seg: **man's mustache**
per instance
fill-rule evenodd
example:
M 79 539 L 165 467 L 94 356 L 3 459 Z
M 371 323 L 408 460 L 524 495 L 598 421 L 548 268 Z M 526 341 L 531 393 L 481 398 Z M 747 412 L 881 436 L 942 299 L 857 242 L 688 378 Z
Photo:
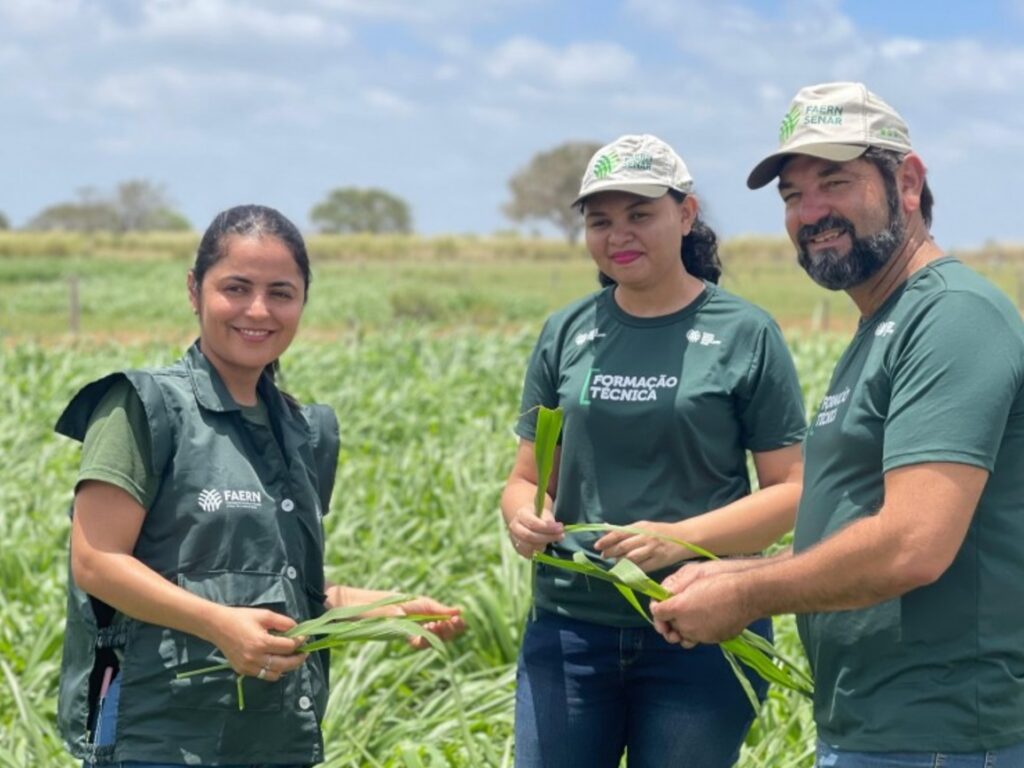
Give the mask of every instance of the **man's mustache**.
M 842 234 L 846 233 L 850 234 L 851 238 L 855 238 L 855 231 L 852 222 L 846 218 L 835 215 L 829 215 L 810 225 L 805 225 L 798 230 L 798 241 L 801 246 L 806 246 L 811 239 L 829 230 L 835 230 Z

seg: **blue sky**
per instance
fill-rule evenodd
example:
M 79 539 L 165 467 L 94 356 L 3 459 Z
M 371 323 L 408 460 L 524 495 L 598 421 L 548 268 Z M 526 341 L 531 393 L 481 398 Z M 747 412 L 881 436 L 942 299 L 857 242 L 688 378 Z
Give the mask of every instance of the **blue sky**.
M 382 186 L 411 202 L 417 230 L 428 234 L 473 232 L 484 234 L 513 226 L 501 214 L 508 178 L 537 152 L 569 140 L 609 141 L 624 132 L 653 132 L 673 144 L 689 164 L 711 224 L 724 236 L 781 232 L 781 207 L 773 190 L 746 191 L 745 174 L 774 144 L 779 120 L 799 86 L 829 80 L 861 80 L 904 114 L 937 196 L 934 234 L 946 247 L 972 247 L 989 240 L 1024 242 L 1024 223 L 1016 198 L 1024 160 L 1024 1 L 807 0 L 773 3 L 736 0 L 598 0 L 559 2 L 520 0 L 0 0 L 0 160 L 3 170 L 0 209 L 18 226 L 51 202 L 72 199 L 81 187 L 109 189 L 125 178 L 145 178 L 164 184 L 179 209 L 200 229 L 221 209 L 240 202 L 270 203 L 307 228 L 309 209 L 334 186 Z

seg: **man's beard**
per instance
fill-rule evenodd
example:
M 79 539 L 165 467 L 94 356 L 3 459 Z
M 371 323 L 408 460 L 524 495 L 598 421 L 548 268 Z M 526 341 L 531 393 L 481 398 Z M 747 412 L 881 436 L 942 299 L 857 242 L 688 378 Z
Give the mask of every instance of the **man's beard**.
M 905 237 L 905 225 L 899 206 L 889 205 L 889 223 L 885 229 L 871 236 L 857 238 L 853 224 L 848 219 L 835 215 L 830 215 L 813 224 L 802 227 L 798 233 L 798 262 L 815 282 L 829 290 L 846 290 L 862 283 L 874 275 L 886 264 L 902 245 Z M 848 234 L 852 242 L 850 250 L 844 254 L 833 248 L 820 249 L 813 258 L 806 249 L 811 238 L 830 230 L 835 230 L 839 235 Z

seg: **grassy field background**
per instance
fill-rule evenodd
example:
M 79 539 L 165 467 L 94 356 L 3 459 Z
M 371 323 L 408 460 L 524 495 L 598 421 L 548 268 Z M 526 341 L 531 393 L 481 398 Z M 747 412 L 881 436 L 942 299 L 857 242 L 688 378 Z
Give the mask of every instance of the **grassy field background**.
M 596 288 L 594 269 L 582 246 L 514 238 L 355 236 L 314 236 L 308 241 L 315 278 L 303 326 L 307 335 L 318 339 L 349 331 L 363 332 L 404 323 L 441 327 L 536 328 L 548 312 Z M 192 333 L 193 320 L 184 303 L 184 281 L 199 237 L 193 233 L 134 235 L 45 234 L 0 232 L 0 337 L 10 342 L 31 339 L 48 343 L 65 338 L 76 327 L 80 337 L 127 340 L 174 338 Z M 787 332 L 850 332 L 858 316 L 848 297 L 815 286 L 795 263 L 791 245 L 783 238 L 739 238 L 722 243 L 723 286 L 769 310 Z M 1019 304 L 1024 304 L 1024 247 L 995 245 L 959 255 L 999 284 Z M 71 292 L 78 291 L 78 310 L 72 308 Z
M 334 654 L 331 701 L 325 721 L 329 766 L 510 766 L 514 661 L 528 600 L 528 568 L 507 546 L 497 512 L 498 498 L 516 446 L 512 432 L 525 360 L 546 313 L 595 287 L 593 269 L 580 248 L 518 240 L 313 238 L 314 283 L 303 331 L 283 361 L 286 387 L 301 399 L 327 403 L 340 415 L 343 445 L 331 514 L 327 517 L 329 578 L 368 586 L 426 592 L 464 606 L 471 631 L 452 646 L 449 660 L 391 645 L 367 645 Z M 196 332 L 183 289 L 195 237 L 112 238 L 0 235 L 0 531 L 0 766 L 72 766 L 55 733 L 54 718 L 65 600 L 67 513 L 78 457 L 77 446 L 52 434 L 52 424 L 72 393 L 85 382 L 116 368 L 164 364 L 176 358 Z M 810 412 L 856 319 L 847 299 L 816 289 L 794 264 L 782 241 L 739 241 L 725 245 L 726 287 L 766 307 L 780 319 L 794 354 Z M 810 766 L 814 733 L 807 704 L 774 690 L 744 748 L 740 766 Z M 971 255 L 972 260 L 1016 298 L 1021 258 L 1010 248 L 999 254 Z M 779 643 L 799 654 L 791 620 L 776 621 Z M 71 333 L 70 285 L 77 279 L 77 333 Z

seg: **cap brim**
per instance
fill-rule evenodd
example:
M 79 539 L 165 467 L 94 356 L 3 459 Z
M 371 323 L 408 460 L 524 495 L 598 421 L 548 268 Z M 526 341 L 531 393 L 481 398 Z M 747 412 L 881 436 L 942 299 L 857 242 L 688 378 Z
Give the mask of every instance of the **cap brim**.
M 758 189 L 766 185 L 777 177 L 787 159 L 794 155 L 805 155 L 838 162 L 846 162 L 860 157 L 868 148 L 868 144 L 850 144 L 818 143 L 799 146 L 772 154 L 757 164 L 748 177 L 747 186 L 751 189 Z
M 603 183 L 597 183 L 580 192 L 571 205 L 576 206 L 585 199 L 594 194 L 607 191 L 617 191 L 630 193 L 649 198 L 659 198 L 666 194 L 671 187 L 664 185 L 630 183 L 614 180 Z M 687 190 L 678 190 L 684 192 Z

